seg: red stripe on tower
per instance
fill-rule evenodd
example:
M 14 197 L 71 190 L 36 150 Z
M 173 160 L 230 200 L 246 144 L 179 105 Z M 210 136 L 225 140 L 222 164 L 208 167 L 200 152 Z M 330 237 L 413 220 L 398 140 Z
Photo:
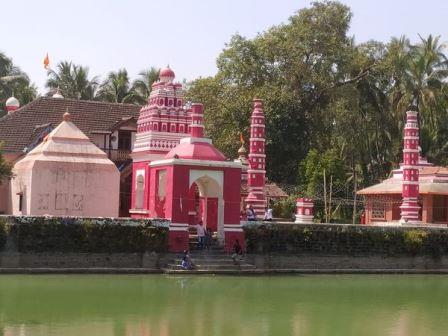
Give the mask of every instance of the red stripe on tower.
M 419 137 L 418 112 L 411 110 L 406 112 L 406 124 L 404 130 L 403 166 L 402 167 L 403 172 L 402 179 L 402 203 L 400 207 L 401 211 L 401 223 L 414 223 L 419 221 L 420 219 L 419 213 L 420 207 L 418 203 L 419 193 L 419 171 L 418 167 L 419 159 Z
M 260 99 L 253 99 L 253 110 L 251 118 L 250 141 L 248 177 L 248 189 L 249 193 L 245 203 L 249 206 L 252 206 L 258 218 L 263 218 L 266 205 L 265 178 L 265 161 L 266 157 L 265 152 L 265 120 L 263 110 L 263 101 Z

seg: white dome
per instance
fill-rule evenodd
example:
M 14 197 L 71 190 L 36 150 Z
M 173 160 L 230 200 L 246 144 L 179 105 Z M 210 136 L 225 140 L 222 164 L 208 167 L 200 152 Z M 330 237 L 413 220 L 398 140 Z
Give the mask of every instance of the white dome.
M 19 103 L 18 99 L 13 96 L 9 98 L 8 98 L 5 105 L 7 107 L 16 107 L 16 108 L 20 107 L 20 103 Z
M 60 92 L 58 89 L 55 94 L 53 94 L 52 98 L 63 99 L 64 97 Z

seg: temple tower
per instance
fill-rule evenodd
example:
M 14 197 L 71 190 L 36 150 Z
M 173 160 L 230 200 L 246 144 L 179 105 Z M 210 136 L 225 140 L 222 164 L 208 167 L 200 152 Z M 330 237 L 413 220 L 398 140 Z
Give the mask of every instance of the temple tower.
M 401 222 L 404 223 L 412 222 L 414 223 L 419 221 L 419 213 L 420 207 L 418 203 L 419 191 L 419 138 L 418 111 L 411 110 L 406 112 L 406 124 L 404 130 L 403 166 L 402 167 L 403 172 L 402 179 L 402 203 L 400 207 L 401 211 Z
M 265 157 L 265 120 L 262 105 L 262 100 L 258 99 L 253 99 L 253 110 L 251 118 L 250 140 L 249 157 L 249 168 L 247 172 L 248 176 L 248 189 L 249 193 L 245 203 L 252 206 L 258 218 L 263 218 L 266 205 L 265 180 Z
M 165 156 L 170 150 L 177 146 L 182 138 L 187 137 L 190 131 L 191 116 L 192 110 L 184 106 L 183 89 L 181 83 L 174 82 L 175 72 L 168 66 L 159 72 L 159 80 L 153 83 L 151 92 L 146 105 L 141 108 L 137 124 L 137 132 L 132 154 L 133 164 L 133 181 L 131 207 L 130 212 L 132 217 L 150 217 L 155 215 L 149 213 L 149 190 L 151 187 L 149 184 L 149 168 L 148 164 L 155 160 L 159 160 Z

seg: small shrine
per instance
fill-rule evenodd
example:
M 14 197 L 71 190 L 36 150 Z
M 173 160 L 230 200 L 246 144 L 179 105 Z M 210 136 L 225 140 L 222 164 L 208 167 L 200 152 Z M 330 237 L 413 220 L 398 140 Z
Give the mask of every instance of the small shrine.
M 226 250 L 230 251 L 236 239 L 244 244 L 244 235 L 240 220 L 240 201 L 241 165 L 227 160 L 225 156 L 214 147 L 211 140 L 203 137 L 203 104 L 191 104 L 191 115 L 190 136 L 181 139 L 179 144 L 168 152 L 161 160 L 152 161 L 149 165 L 149 212 L 153 217 L 171 219 L 169 230 L 169 247 L 170 251 L 178 252 L 188 248 L 189 236 L 188 225 L 195 224 L 197 212 L 201 212 L 204 226 L 217 233 L 218 239 Z
M 107 155 L 91 142 L 89 138 L 71 121 L 70 113 L 65 113 L 62 121 L 55 129 L 50 132 L 42 142 L 14 165 L 13 171 L 15 175 L 11 184 L 12 195 L 11 195 L 13 215 L 40 216 L 46 215 L 57 216 L 105 217 L 118 217 L 119 186 L 120 174 L 114 163 L 108 159 Z

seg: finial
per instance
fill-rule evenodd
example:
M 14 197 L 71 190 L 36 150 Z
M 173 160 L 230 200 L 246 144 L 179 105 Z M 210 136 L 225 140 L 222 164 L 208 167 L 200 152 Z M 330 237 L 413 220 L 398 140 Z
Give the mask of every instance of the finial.
M 71 115 L 68 110 L 68 108 L 67 108 L 65 113 L 63 115 L 63 120 L 67 122 L 71 121 Z

